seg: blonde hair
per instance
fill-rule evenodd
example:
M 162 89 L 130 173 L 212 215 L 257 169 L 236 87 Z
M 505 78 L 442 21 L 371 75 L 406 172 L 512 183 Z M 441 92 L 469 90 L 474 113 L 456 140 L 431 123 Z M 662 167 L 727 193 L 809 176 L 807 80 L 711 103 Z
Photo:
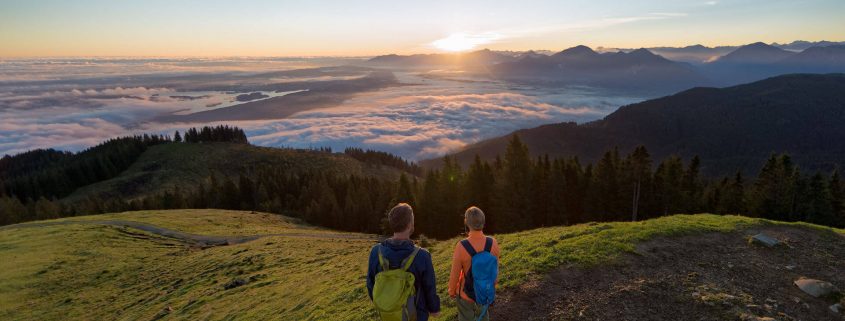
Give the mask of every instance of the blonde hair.
M 483 211 L 479 208 L 475 206 L 470 206 L 465 212 L 464 216 L 466 221 L 466 225 L 473 230 L 481 230 L 484 228 L 485 220 L 485 215 Z

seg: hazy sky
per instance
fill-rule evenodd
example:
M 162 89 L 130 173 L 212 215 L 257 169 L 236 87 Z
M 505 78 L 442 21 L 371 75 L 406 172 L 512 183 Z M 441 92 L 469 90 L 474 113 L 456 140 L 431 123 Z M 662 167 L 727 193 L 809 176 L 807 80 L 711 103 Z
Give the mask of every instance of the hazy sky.
M 389 0 L 334 1 L 330 0 L 284 1 L 241 0 L 237 1 L 79 0 L 70 1 L 26 0 L 0 0 L 0 57 L 40 56 L 239 56 L 370 55 L 389 53 L 431 52 L 480 48 L 507 50 L 541 49 L 558 50 L 579 44 L 610 47 L 680 46 L 700 43 L 706 45 L 733 45 L 754 42 L 788 42 L 794 40 L 845 40 L 845 0 L 686 0 L 604 1 L 600 0 L 500 1 L 411 1 Z

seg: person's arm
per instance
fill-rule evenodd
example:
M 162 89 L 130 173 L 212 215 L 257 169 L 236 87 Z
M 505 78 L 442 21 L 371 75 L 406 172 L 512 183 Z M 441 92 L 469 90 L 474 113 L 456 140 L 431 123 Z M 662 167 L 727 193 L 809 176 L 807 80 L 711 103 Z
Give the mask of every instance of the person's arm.
M 459 251 L 461 247 L 460 243 L 457 243 L 453 255 L 449 281 L 448 286 L 448 291 L 449 295 L 453 298 L 457 296 L 458 288 L 460 285 L 460 279 L 462 276 L 462 265 Z
M 423 294 L 426 300 L 426 308 L 429 313 L 435 314 L 440 312 L 440 299 L 437 293 L 436 286 L 436 278 L 430 253 L 426 252 L 423 272 L 422 285 Z
M 368 264 L 368 268 L 366 284 L 370 300 L 374 299 L 372 293 L 374 285 L 375 280 L 375 276 L 378 272 L 378 267 L 379 265 L 377 251 L 378 246 L 374 246 L 371 251 L 369 258 Z

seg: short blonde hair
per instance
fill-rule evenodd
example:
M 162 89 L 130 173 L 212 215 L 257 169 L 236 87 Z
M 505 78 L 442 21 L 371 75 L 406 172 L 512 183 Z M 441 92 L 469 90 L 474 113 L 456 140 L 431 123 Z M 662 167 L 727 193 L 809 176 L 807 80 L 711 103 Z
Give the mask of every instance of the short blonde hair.
M 484 228 L 485 220 L 485 215 L 483 211 L 479 208 L 475 206 L 470 206 L 465 212 L 464 216 L 468 227 L 473 230 L 481 230 Z

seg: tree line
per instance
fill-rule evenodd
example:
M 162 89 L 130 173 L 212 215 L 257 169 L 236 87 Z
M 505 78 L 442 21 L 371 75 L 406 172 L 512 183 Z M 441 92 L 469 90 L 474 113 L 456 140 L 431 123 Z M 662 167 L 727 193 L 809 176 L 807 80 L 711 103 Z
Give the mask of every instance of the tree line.
M 177 130 L 174 134 L 174 141 L 177 142 L 197 143 L 208 142 L 223 142 L 248 144 L 247 136 L 243 130 L 237 127 L 225 125 L 212 126 L 205 126 L 199 129 L 195 128 L 191 128 L 185 131 L 183 139 Z
M 185 131 L 184 138 L 177 130 L 173 136 L 144 134 L 111 139 L 90 148 L 74 153 L 49 149 L 37 149 L 12 156 L 8 155 L 0 158 L 0 208 L 15 208 L 2 213 L 16 212 L 0 218 L 0 223 L 5 224 L 34 219 L 51 218 L 57 212 L 66 215 L 76 214 L 68 205 L 54 201 L 69 195 L 78 188 L 115 177 L 128 168 L 151 146 L 182 141 L 194 143 L 213 142 L 248 143 L 245 133 L 237 127 L 223 126 L 210 127 L 206 126 L 199 129 L 191 128 Z
M 428 170 L 421 176 L 402 174 L 396 179 L 312 171 L 294 173 L 270 164 L 233 177 L 210 176 L 201 184 L 164 190 L 143 199 L 131 200 L 89 198 L 71 205 L 42 199 L 26 203 L 9 196 L 0 198 L 0 219 L 15 213 L 30 213 L 28 219 L 146 209 L 211 208 L 263 211 L 298 217 L 312 224 L 343 230 L 372 233 L 383 232 L 385 212 L 397 202 L 408 202 L 415 207 L 417 232 L 436 238 L 446 238 L 462 233 L 462 212 L 469 205 L 478 205 L 489 215 L 486 230 L 497 234 L 544 226 L 565 225 L 594 221 L 633 221 L 680 213 L 699 213 L 738 214 L 784 221 L 803 221 L 845 228 L 845 189 L 838 172 L 803 174 L 787 155 L 771 155 L 755 178 L 748 179 L 739 172 L 728 177 L 703 177 L 700 173 L 700 161 L 698 156 L 686 161 L 678 157 L 668 157 L 655 164 L 645 147 L 639 147 L 624 156 L 616 149 L 606 152 L 601 160 L 594 164 L 581 164 L 577 157 L 551 159 L 547 156 L 533 157 L 518 136 L 513 136 L 504 154 L 489 162 L 478 158 L 465 169 L 450 157 L 444 157 L 441 168 Z
M 362 162 L 369 164 L 387 166 L 399 169 L 416 176 L 422 175 L 423 170 L 420 166 L 413 162 L 410 162 L 398 156 L 386 152 L 367 149 L 367 150 L 359 148 L 346 148 L 343 153 Z
M 607 151 L 597 163 L 582 165 L 577 157 L 551 159 L 547 156 L 531 158 L 526 145 L 515 134 L 511 139 L 503 156 L 489 162 L 476 158 L 465 171 L 453 158 L 445 157 L 441 169 L 428 171 L 421 184 L 399 183 L 399 199 L 416 205 L 418 230 L 438 238 L 455 236 L 456 230 L 443 230 L 444 226 L 461 228 L 461 211 L 470 205 L 477 205 L 488 213 L 488 226 L 484 229 L 502 233 L 544 226 L 567 225 L 593 221 L 633 221 L 680 213 L 698 213 L 737 214 L 783 221 L 802 221 L 845 228 L 845 188 L 837 170 L 829 175 L 819 173 L 805 174 L 793 163 L 788 155 L 771 155 L 755 179 L 748 180 L 739 172 L 732 176 L 710 178 L 701 176 L 700 159 L 695 156 L 687 162 L 676 156 L 667 157 L 655 166 L 646 148 L 641 146 L 622 156 L 617 149 Z
M 42 198 L 51 199 L 57 199 L 68 195 L 78 188 L 90 184 L 115 177 L 130 166 L 148 147 L 171 141 L 168 137 L 157 135 L 142 135 L 129 137 L 115 138 L 75 154 L 71 153 L 52 150 L 34 150 L 14 156 L 6 156 L 2 158 L 3 167 L 0 171 L 0 195 L 10 195 L 26 201 Z

